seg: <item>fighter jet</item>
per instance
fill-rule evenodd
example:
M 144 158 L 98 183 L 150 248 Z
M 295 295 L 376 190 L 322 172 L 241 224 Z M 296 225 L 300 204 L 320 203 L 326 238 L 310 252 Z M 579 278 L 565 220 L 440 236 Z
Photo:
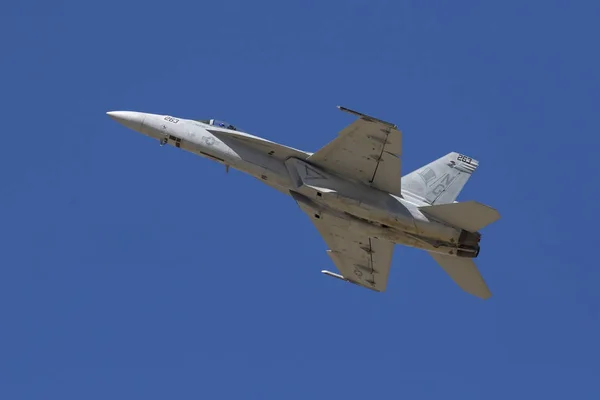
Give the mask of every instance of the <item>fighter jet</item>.
M 112 111 L 107 113 L 112 119 L 133 130 L 159 141 L 161 146 L 170 145 L 212 160 L 250 175 L 291 197 L 309 217 L 327 245 L 327 252 L 339 273 L 322 270 L 323 274 L 379 292 L 386 290 L 395 244 L 426 250 L 463 291 L 483 299 L 489 298 L 491 293 L 474 262 L 480 251 L 481 229 L 501 218 L 497 210 L 475 201 L 456 202 L 456 198 L 479 164 L 477 160 L 456 152 L 451 152 L 406 175 L 401 177 L 402 134 L 397 125 L 339 106 L 341 110 L 359 117 L 338 133 L 336 138 L 314 153 L 299 150 L 249 134 L 224 121 L 186 119 L 172 116 L 129 111 Z

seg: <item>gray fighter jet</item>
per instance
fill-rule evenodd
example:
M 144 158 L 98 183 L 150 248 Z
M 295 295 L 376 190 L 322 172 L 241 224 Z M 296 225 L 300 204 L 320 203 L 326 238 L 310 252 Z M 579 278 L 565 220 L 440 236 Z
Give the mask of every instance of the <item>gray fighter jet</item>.
M 171 145 L 213 160 L 246 173 L 293 198 L 314 224 L 329 248 L 328 253 L 340 274 L 324 270 L 323 274 L 381 292 L 386 289 L 395 243 L 425 250 L 464 291 L 487 300 L 491 293 L 473 261 L 480 252 L 480 230 L 499 219 L 500 215 L 495 209 L 474 201 L 456 202 L 456 198 L 478 165 L 478 161 L 462 154 L 452 152 L 406 175 L 401 177 L 402 134 L 396 125 L 343 107 L 338 108 L 359 117 L 340 132 L 336 138 L 315 153 L 298 150 L 237 130 L 232 124 L 216 120 L 195 120 L 131 111 L 113 111 L 106 113 L 113 119 L 131 129 L 158 140 L 161 145 Z

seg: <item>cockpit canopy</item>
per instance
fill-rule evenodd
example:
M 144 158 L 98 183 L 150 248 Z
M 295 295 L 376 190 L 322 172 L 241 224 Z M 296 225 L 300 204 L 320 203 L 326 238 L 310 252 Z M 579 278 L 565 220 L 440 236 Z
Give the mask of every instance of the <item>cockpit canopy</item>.
M 237 130 L 236 127 L 224 121 L 215 119 L 209 119 L 207 120 L 200 120 L 198 121 L 209 125 L 210 125 L 224 128 L 232 130 Z

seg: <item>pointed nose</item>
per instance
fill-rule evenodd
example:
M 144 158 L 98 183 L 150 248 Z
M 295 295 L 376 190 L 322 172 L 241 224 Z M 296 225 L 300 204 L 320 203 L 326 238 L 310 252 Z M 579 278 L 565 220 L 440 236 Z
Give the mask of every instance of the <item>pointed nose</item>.
M 129 128 L 139 132 L 142 128 L 144 118 L 144 114 L 139 112 L 127 111 L 110 111 L 106 114 L 117 122 Z

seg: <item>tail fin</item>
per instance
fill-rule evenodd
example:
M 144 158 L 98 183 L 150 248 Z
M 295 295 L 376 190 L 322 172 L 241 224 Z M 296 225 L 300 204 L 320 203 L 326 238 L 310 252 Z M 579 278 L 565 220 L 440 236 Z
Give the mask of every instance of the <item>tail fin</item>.
M 492 295 L 488 287 L 472 259 L 451 256 L 431 252 L 429 253 L 434 259 L 462 290 L 470 294 L 483 299 L 488 299 Z
M 402 178 L 402 190 L 422 201 L 431 205 L 450 203 L 454 202 L 473 172 L 476 170 L 479 164 L 477 160 L 455 152 L 452 152 L 408 174 Z

